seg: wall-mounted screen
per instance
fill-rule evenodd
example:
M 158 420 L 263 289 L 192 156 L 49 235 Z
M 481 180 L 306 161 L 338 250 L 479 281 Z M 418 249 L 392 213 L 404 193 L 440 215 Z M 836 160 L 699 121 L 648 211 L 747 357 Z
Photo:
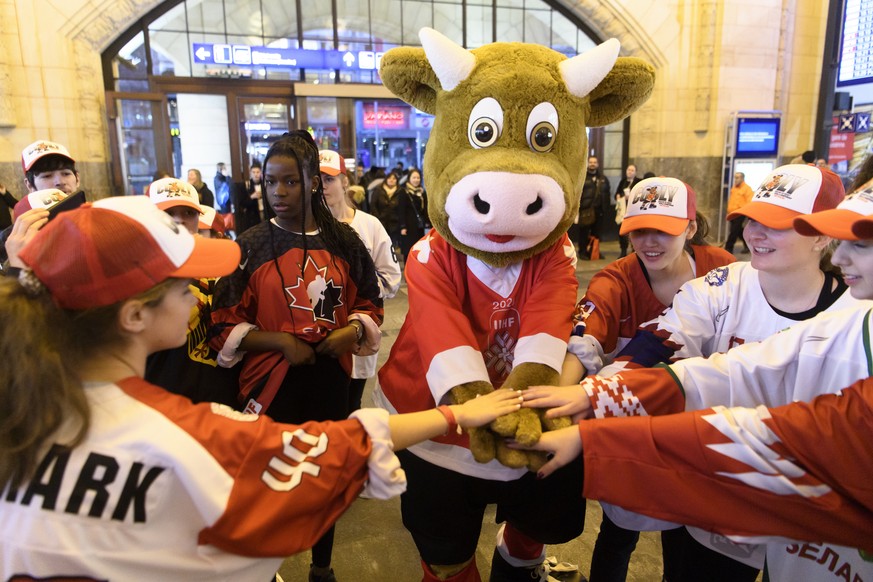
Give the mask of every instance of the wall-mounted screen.
M 735 154 L 736 158 L 769 158 L 778 156 L 780 125 L 780 118 L 741 118 L 737 119 L 736 145 Z
M 845 6 L 837 84 L 837 86 L 843 86 L 873 82 L 873 12 L 869 8 L 868 0 L 845 0 Z

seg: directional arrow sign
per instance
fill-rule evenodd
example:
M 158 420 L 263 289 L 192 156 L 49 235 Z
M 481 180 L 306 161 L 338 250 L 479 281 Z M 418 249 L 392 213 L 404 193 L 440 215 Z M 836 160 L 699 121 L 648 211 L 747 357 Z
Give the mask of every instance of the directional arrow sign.
M 355 57 L 353 53 L 349 52 L 346 52 L 343 56 L 343 61 L 347 67 L 351 67 L 353 66 L 355 61 Z
M 211 55 L 211 51 L 207 50 L 205 47 L 201 46 L 194 53 L 198 60 L 203 61 L 207 60 Z

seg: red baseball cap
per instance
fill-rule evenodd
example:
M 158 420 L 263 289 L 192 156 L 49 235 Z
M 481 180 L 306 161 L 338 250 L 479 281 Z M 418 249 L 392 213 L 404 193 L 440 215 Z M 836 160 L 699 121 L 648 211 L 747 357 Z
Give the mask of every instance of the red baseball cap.
M 782 230 L 793 228 L 794 220 L 800 216 L 836 208 L 845 197 L 845 192 L 841 179 L 829 169 L 803 164 L 791 164 L 776 168 L 766 177 L 756 191 L 751 201 L 737 210 L 727 215 L 728 221 L 741 216 L 746 216 L 770 228 Z
M 331 176 L 335 176 L 346 172 L 346 167 L 344 159 L 340 154 L 332 150 L 320 150 L 319 154 L 320 158 L 320 172 L 327 174 Z
M 122 196 L 106 198 L 59 215 L 40 230 L 20 252 L 19 257 L 48 289 L 59 307 L 70 309 L 84 309 L 111 305 L 141 293 L 169 278 L 219 277 L 231 273 L 239 265 L 240 247 L 230 240 L 195 237 L 176 224 L 144 196 Z
M 677 236 L 683 233 L 691 220 L 696 220 L 696 193 L 689 185 L 675 178 L 667 177 L 656 177 L 642 180 L 632 189 L 627 202 L 627 210 L 620 228 L 620 234 L 624 235 L 632 231 L 644 229 L 652 229 L 664 232 L 673 236 Z
M 35 208 L 42 208 L 49 209 L 67 197 L 67 194 L 60 190 L 56 189 L 46 189 L 30 193 L 17 202 L 13 210 L 14 219 L 18 219 L 19 216 L 28 211 Z

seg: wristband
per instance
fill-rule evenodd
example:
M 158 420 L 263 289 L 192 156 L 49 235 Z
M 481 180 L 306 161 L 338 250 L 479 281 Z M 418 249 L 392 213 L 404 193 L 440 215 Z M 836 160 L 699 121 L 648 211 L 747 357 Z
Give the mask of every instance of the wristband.
M 453 413 L 448 405 L 441 405 L 435 409 L 443 415 L 448 424 L 446 431 L 442 434 L 447 435 L 455 430 L 460 435 L 462 431 L 460 426 L 459 426 Z

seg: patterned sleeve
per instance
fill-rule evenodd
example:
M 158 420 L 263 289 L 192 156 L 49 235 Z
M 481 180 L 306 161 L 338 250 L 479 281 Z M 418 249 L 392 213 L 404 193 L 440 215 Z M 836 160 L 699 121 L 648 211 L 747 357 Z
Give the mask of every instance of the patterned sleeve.
M 732 536 L 738 541 L 763 541 L 760 536 L 780 536 L 798 540 L 823 541 L 873 550 L 873 539 L 857 533 L 873 531 L 873 458 L 870 454 L 870 444 L 873 440 L 873 378 L 864 378 L 838 394 L 823 395 L 810 403 L 794 403 L 775 408 L 716 408 L 666 417 L 613 419 L 580 422 L 585 464 L 584 495 L 657 518 L 695 526 Z

